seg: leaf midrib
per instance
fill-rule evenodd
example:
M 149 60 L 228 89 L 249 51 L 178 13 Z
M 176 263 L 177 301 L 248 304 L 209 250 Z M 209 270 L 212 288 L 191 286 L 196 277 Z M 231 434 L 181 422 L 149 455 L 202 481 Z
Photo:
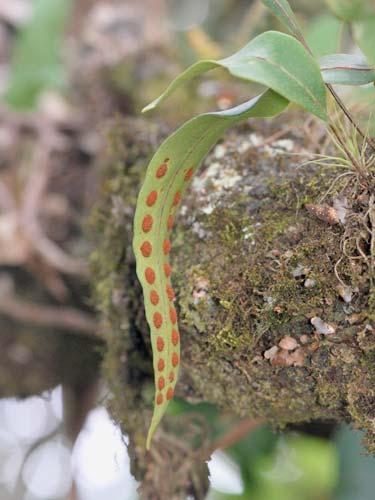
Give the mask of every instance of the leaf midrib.
M 365 67 L 367 68 L 361 67 L 357 67 L 349 66 L 351 67 L 343 66 L 331 66 L 333 67 L 328 66 L 326 67 L 320 67 L 321 71 L 338 70 L 349 70 L 369 72 L 375 72 L 375 67 Z

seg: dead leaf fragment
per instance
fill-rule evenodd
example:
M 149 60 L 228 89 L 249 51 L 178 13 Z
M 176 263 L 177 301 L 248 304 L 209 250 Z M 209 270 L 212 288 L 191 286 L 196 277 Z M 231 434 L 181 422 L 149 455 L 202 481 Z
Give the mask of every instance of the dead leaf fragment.
M 277 346 L 274 346 L 264 352 L 264 358 L 267 359 L 272 360 L 275 356 L 279 350 Z
M 293 362 L 288 351 L 282 351 L 278 352 L 270 361 L 272 366 L 292 366 Z
M 333 200 L 333 206 L 337 213 L 340 223 L 345 225 L 348 206 L 348 201 L 346 197 L 338 197 Z
M 354 313 L 352 314 L 346 318 L 350 325 L 352 325 L 356 324 L 360 322 L 364 319 L 364 314 L 362 313 Z
M 340 224 L 340 218 L 338 213 L 336 209 L 326 204 L 319 205 L 317 204 L 306 204 L 305 207 L 309 212 L 320 220 L 329 224 L 332 225 Z
M 298 347 L 298 343 L 297 342 L 293 337 L 289 336 L 284 336 L 280 341 L 278 345 L 283 349 L 289 351 L 291 351 L 297 348 Z
M 302 348 L 300 347 L 293 352 L 289 354 L 289 356 L 292 361 L 293 366 L 300 367 L 304 366 L 304 363 L 306 355 L 306 351 Z
M 351 287 L 350 286 L 346 286 L 342 284 L 340 284 L 337 286 L 337 290 L 340 296 L 346 303 L 350 303 L 352 299 L 352 295 L 353 291 Z

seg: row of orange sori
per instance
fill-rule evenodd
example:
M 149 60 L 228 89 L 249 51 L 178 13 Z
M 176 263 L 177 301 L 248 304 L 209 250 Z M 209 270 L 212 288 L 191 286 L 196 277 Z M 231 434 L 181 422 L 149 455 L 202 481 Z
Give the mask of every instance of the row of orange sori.
M 165 379 L 162 374 L 165 368 L 165 363 L 164 358 L 160 357 L 157 364 L 159 375 L 157 379 L 157 387 L 160 392 L 156 395 L 156 404 L 161 405 L 164 399 L 162 392 L 165 387 Z M 177 329 L 177 314 L 175 308 L 171 305 L 169 315 L 172 325 L 171 341 L 173 346 L 177 346 L 179 342 L 179 333 Z M 151 213 L 144 216 L 142 223 L 142 231 L 146 234 L 150 233 L 153 227 L 154 219 Z M 152 256 L 153 249 L 151 241 L 146 239 L 141 245 L 140 250 L 144 258 Z M 168 158 L 156 169 L 156 178 L 161 179 L 165 176 L 168 170 L 168 164 L 169 160 Z M 149 285 L 154 285 L 156 278 L 155 271 L 150 267 L 145 268 L 145 279 Z M 146 201 L 146 205 L 151 208 L 156 204 L 158 197 L 158 191 L 154 190 L 148 194 Z M 156 329 L 160 329 L 163 324 L 163 318 L 160 312 L 156 311 L 153 315 L 153 323 Z M 158 292 L 153 288 L 150 289 L 150 300 L 153 305 L 157 306 L 160 300 Z M 164 352 L 165 344 L 163 337 L 159 335 L 156 340 L 156 346 L 159 353 Z M 170 302 L 173 301 L 175 296 L 174 292 L 170 284 L 166 285 L 166 294 Z M 171 242 L 166 238 L 163 243 L 163 252 L 167 257 L 171 248 Z M 179 363 L 179 357 L 177 353 L 173 352 L 171 360 L 173 368 L 176 368 Z M 174 195 L 172 206 L 176 207 L 179 203 L 181 199 L 181 194 L 179 190 Z M 164 266 L 165 277 L 169 278 L 171 274 L 171 266 L 165 261 Z M 171 230 L 173 226 L 174 218 L 171 213 L 167 219 L 167 229 Z M 173 387 L 168 387 L 166 394 L 166 400 L 172 399 L 174 394 Z M 189 180 L 194 172 L 191 167 L 186 173 L 184 177 L 185 181 Z M 172 370 L 167 377 L 171 384 L 175 379 L 175 375 Z

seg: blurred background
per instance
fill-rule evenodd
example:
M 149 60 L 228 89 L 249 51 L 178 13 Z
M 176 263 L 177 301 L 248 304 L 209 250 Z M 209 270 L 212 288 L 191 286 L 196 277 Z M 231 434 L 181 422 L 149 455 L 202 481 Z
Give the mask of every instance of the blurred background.
M 100 377 L 100 360 L 104 347 L 90 297 L 88 257 L 92 249 L 88 219 L 96 199 L 107 146 L 107 133 L 114 120 L 140 115 L 140 109 L 160 93 L 172 77 L 197 58 L 226 56 L 266 29 L 282 29 L 257 0 L 3 0 L 0 4 L 0 414 L 0 500 L 42 499 L 121 500 L 137 499 L 137 484 L 131 473 L 126 440 L 104 407 L 110 395 Z M 215 451 L 209 461 L 210 481 L 209 499 L 288 500 L 372 500 L 374 496 L 375 461 L 361 446 L 361 434 L 346 426 L 319 423 L 280 433 L 254 422 L 239 422 L 240 434 L 228 432 L 229 419 L 208 403 L 194 406 L 179 400 L 173 402 L 171 413 L 197 412 L 225 451 Z M 358 52 L 357 42 L 370 61 L 375 65 L 375 17 L 353 26 L 341 23 L 328 7 L 336 2 L 297 0 L 291 2 L 306 32 L 307 38 L 316 56 L 341 51 Z M 153 117 L 170 130 L 198 112 L 216 108 L 224 109 L 252 95 L 257 89 L 219 74 L 220 78 L 209 75 L 175 94 Z M 370 131 L 374 129 L 375 90 L 371 86 L 354 90 L 342 90 L 344 100 L 353 107 Z

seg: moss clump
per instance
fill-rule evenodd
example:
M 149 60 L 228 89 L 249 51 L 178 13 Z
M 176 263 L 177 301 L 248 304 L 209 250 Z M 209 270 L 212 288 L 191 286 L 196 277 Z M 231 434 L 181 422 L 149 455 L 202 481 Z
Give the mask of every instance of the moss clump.
M 305 207 L 305 202 L 318 204 L 337 177 L 337 171 L 311 164 L 302 170 L 275 145 L 258 150 L 250 146 L 252 130 L 245 126 L 230 135 L 206 160 L 183 203 L 173 239 L 172 260 L 182 336 L 182 371 L 176 394 L 193 402 L 204 400 L 242 416 L 263 417 L 278 427 L 313 419 L 349 421 L 371 433 L 374 366 L 371 342 L 361 333 L 373 317 L 373 295 L 368 268 L 344 257 L 341 244 L 348 228 L 342 224 L 331 225 L 313 216 Z M 104 367 L 104 374 L 112 391 L 111 406 L 113 414 L 129 433 L 133 450 L 144 473 L 148 466 L 142 461 L 145 430 L 150 418 L 152 393 L 152 371 L 150 345 L 140 290 L 136 277 L 131 245 L 132 219 L 136 197 L 150 153 L 159 139 L 154 126 L 136 120 L 130 128 L 117 126 L 118 139 L 113 143 L 112 157 L 107 159 L 102 198 L 93 221 L 98 238 L 98 248 L 93 257 L 95 297 L 109 341 Z M 274 360 L 265 359 L 264 353 L 287 335 L 299 342 L 294 359 L 289 363 L 285 353 Z M 332 205 L 334 196 L 345 195 L 353 211 L 358 210 L 349 185 L 345 191 L 339 181 L 324 202 Z M 331 327 L 330 335 L 319 334 L 310 321 L 316 317 Z M 354 290 L 350 301 L 344 302 L 340 279 Z M 161 444 L 166 437 L 162 430 L 169 427 L 168 418 L 156 438 Z M 299 148 L 299 140 L 291 134 L 292 148 Z M 363 387 L 361 398 L 355 394 L 355 387 Z

